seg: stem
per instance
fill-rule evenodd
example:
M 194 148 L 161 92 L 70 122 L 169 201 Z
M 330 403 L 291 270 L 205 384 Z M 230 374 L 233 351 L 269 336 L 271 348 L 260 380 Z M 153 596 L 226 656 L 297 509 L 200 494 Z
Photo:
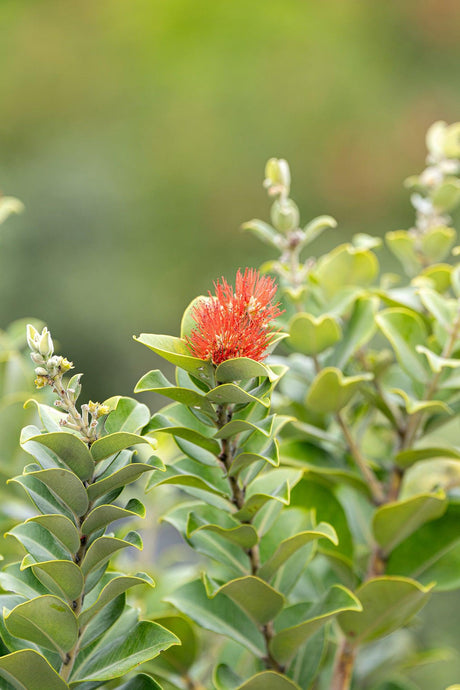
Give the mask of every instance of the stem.
M 331 681 L 330 690 L 348 690 L 351 684 L 354 660 L 355 659 L 356 651 L 349 643 L 346 638 L 342 638 L 339 648 L 338 648 L 334 666 L 333 675 Z

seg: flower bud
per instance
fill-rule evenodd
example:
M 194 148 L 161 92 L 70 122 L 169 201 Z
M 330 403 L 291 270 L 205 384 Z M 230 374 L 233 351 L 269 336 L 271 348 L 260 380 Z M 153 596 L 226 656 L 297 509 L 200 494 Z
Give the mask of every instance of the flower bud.
M 286 160 L 282 159 L 270 158 L 266 165 L 264 186 L 268 188 L 270 194 L 275 194 L 283 192 L 288 195 L 291 179 L 289 166 Z
M 36 329 L 29 323 L 26 330 L 27 336 L 27 341 L 29 346 L 32 351 L 37 350 L 37 346 L 40 335 Z
M 271 209 L 271 220 L 276 229 L 283 232 L 289 232 L 298 228 L 299 220 L 299 211 L 297 205 L 292 200 L 288 199 L 287 200 L 275 201 Z
M 50 333 L 46 327 L 42 331 L 39 342 L 39 350 L 42 355 L 47 356 L 52 355 L 53 351 L 53 344 Z
M 44 358 L 40 353 L 36 352 L 32 352 L 30 356 L 31 356 L 32 361 L 36 364 L 40 365 L 45 363 L 45 359 Z
M 38 367 L 34 370 L 38 377 L 39 376 L 47 376 L 48 374 L 48 370 L 43 367 Z

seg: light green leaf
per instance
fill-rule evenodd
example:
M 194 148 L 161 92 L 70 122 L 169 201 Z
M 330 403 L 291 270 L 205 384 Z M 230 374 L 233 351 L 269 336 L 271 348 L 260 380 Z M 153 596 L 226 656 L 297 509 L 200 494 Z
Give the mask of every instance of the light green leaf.
M 35 506 L 44 514 L 62 514 L 73 520 L 74 516 L 71 510 L 62 505 L 45 485 L 40 481 L 32 476 L 26 474 L 14 478 L 8 481 L 18 483 L 26 490 Z
M 268 501 L 273 500 L 277 501 L 285 505 L 289 505 L 290 495 L 290 489 L 301 477 L 303 473 L 293 470 L 279 469 L 275 469 L 267 473 L 257 477 L 248 486 L 246 492 L 246 499 L 243 507 L 234 514 L 236 518 L 242 522 L 249 522 L 255 515 Z
M 154 392 L 193 408 L 198 409 L 204 413 L 209 415 L 214 416 L 214 409 L 205 396 L 192 389 L 181 387 L 173 386 L 163 374 L 160 370 L 152 370 L 143 376 L 137 384 L 135 388 L 135 392 Z
M 68 605 L 61 599 L 52 595 L 43 595 L 20 604 L 3 616 L 8 632 L 16 637 L 32 641 L 46 649 L 56 651 L 62 656 L 74 646 L 78 637 L 78 626 L 76 617 Z
M 77 516 L 83 515 L 86 511 L 88 507 L 88 496 L 85 488 L 81 481 L 74 473 L 68 470 L 58 468 L 28 472 L 28 476 L 35 478 L 42 482 L 46 487 L 52 491 L 55 495 L 71 512 Z
M 271 373 L 268 367 L 261 363 L 249 358 L 242 357 L 227 360 L 218 365 L 216 369 L 216 380 L 218 384 L 229 383 L 242 380 L 247 380 L 256 377 L 270 377 Z
M 104 681 L 123 676 L 141 664 L 156 657 L 164 650 L 180 642 L 176 636 L 157 623 L 146 621 L 138 622 L 134 629 L 130 630 L 129 635 L 122 635 L 112 640 L 106 645 L 96 649 L 76 670 L 71 679 L 70 687 L 75 687 L 82 682 L 99 681 Z
M 214 369 L 212 364 L 208 361 L 202 360 L 192 356 L 185 340 L 167 335 L 146 334 L 142 333 L 139 337 L 134 337 L 135 340 L 145 345 L 157 354 L 174 365 L 180 367 L 197 378 L 202 379 L 211 384 L 214 380 Z
M 352 611 L 354 612 L 361 611 L 361 604 L 354 594 L 340 585 L 334 585 L 317 604 L 312 607 L 303 615 L 300 623 L 292 624 L 294 620 L 299 620 L 297 613 L 297 606 L 292 607 L 292 615 L 288 608 L 279 618 L 277 631 L 270 644 L 270 651 L 278 662 L 284 664 L 290 662 L 300 647 L 321 627 L 332 618 L 337 616 L 344 612 Z M 279 628 L 287 622 L 290 627 Z
M 39 524 L 31 521 L 17 525 L 8 532 L 7 534 L 16 538 L 33 557 L 36 561 L 59 560 L 71 560 L 70 552 L 46 529 Z
M 249 231 L 250 233 L 254 235 L 263 242 L 274 248 L 279 248 L 282 237 L 272 226 L 259 219 L 254 219 L 245 223 L 241 226 L 243 230 Z
M 118 690 L 162 690 L 161 686 L 151 677 L 145 674 L 138 674 L 138 675 L 119 686 L 118 685 Z
M 27 555 L 23 561 L 21 568 L 30 567 L 37 578 L 46 586 L 49 591 L 70 602 L 76 600 L 80 595 L 84 586 L 84 580 L 80 569 L 74 562 L 66 560 L 53 560 L 44 562 L 36 563 Z
M 440 517 L 445 512 L 447 505 L 447 500 L 443 490 L 435 494 L 421 494 L 402 501 L 391 502 L 377 509 L 373 519 L 373 533 L 377 541 L 387 554 L 425 523 Z
M 89 485 L 87 490 L 89 498 L 92 501 L 117 488 L 123 487 L 137 480 L 144 473 L 153 471 L 156 468 L 152 465 L 138 462 L 133 462 L 106 477 Z
M 397 465 L 403 468 L 407 468 L 415 463 L 426 459 L 439 458 L 443 457 L 448 458 L 460 459 L 460 452 L 454 449 L 438 447 L 426 447 L 428 448 L 410 449 L 399 452 L 394 458 Z
M 402 368 L 410 377 L 419 382 L 426 383 L 432 375 L 425 358 L 416 351 L 416 345 L 425 345 L 428 335 L 424 323 L 418 315 L 404 308 L 389 308 L 377 314 L 375 318 L 378 325 L 393 346 L 398 360 Z
M 237 690 L 300 690 L 299 686 L 293 681 L 289 679 L 286 675 L 282 675 L 274 671 L 263 671 L 253 676 L 238 687 Z
M 198 431 L 187 426 L 177 426 L 172 422 L 163 414 L 155 414 L 152 418 L 146 430 L 147 433 L 155 433 L 160 432 L 169 434 L 194 444 L 217 456 L 220 452 L 220 445 L 216 440 L 204 435 Z
M 116 408 L 108 415 L 104 425 L 106 433 L 111 434 L 119 432 L 137 433 L 141 428 L 147 424 L 150 418 L 150 412 L 147 406 L 129 397 L 119 397 Z
M 267 446 L 260 451 L 260 453 L 251 452 L 247 452 L 244 450 L 235 456 L 228 474 L 231 476 L 237 476 L 242 471 L 254 463 L 261 462 L 268 463 L 274 467 L 278 467 L 280 463 L 279 456 L 279 447 L 276 439 L 272 439 Z
M 321 538 L 326 538 L 334 544 L 338 545 L 338 537 L 333 527 L 326 523 L 321 523 L 313 529 L 301 532 L 294 535 L 282 541 L 276 551 L 262 566 L 258 572 L 259 576 L 265 580 L 270 581 L 280 567 L 295 553 L 306 544 Z
M 327 314 L 316 317 L 307 313 L 299 313 L 292 318 L 289 328 L 289 337 L 288 342 L 293 349 L 306 355 L 317 355 L 335 344 L 341 338 L 341 329 L 336 319 Z
M 272 587 L 258 577 L 250 575 L 231 580 L 220 586 L 203 573 L 202 577 L 208 597 L 213 598 L 219 594 L 223 594 L 227 596 L 255 621 L 258 625 L 264 625 L 275 618 L 277 614 L 281 611 L 285 602 L 284 597 Z
M 151 441 L 146 437 L 124 431 L 112 433 L 108 436 L 104 436 L 94 442 L 91 447 L 91 454 L 95 462 L 99 462 L 104 459 L 125 449 L 140 444 L 151 444 Z
M 38 443 L 52 450 L 64 464 L 82 480 L 87 480 L 92 477 L 94 469 L 94 462 L 86 444 L 79 438 L 73 434 L 64 432 L 55 432 L 38 435 L 29 438 L 26 444 L 28 453 L 32 443 Z
M 162 653 L 161 662 L 165 661 L 177 671 L 186 674 L 191 666 L 195 663 L 199 654 L 200 650 L 199 640 L 197 634 L 196 628 L 190 620 L 181 614 L 164 614 L 155 617 L 155 622 L 159 623 L 164 627 L 168 629 L 180 639 L 181 645 L 173 648 Z
M 191 487 L 214 493 L 220 496 L 230 496 L 230 490 L 228 482 L 224 477 L 222 469 L 216 466 L 212 467 L 206 466 L 189 458 L 184 457 L 180 459 L 172 464 L 167 466 L 166 472 L 162 473 L 155 472 L 149 479 L 147 487 L 148 490 L 156 486 L 167 484 L 175 485 L 183 487 Z
M 432 262 L 437 262 L 443 260 L 448 254 L 456 239 L 456 232 L 454 228 L 443 226 L 431 228 L 421 235 L 421 242 L 422 250 Z
M 321 234 L 324 230 L 337 227 L 337 221 L 332 217 L 327 215 L 323 215 L 315 218 L 306 225 L 304 229 L 304 237 L 303 244 L 309 244 Z
M 76 553 L 80 546 L 80 539 L 78 531 L 74 523 L 68 518 L 63 515 L 49 514 L 45 515 L 40 515 L 29 518 L 26 522 L 32 522 L 37 523 L 45 528 L 67 548 L 70 554 Z
M 115 505 L 100 505 L 93 509 L 81 525 L 81 529 L 82 533 L 87 535 L 105 527 L 117 520 L 131 517 L 144 518 L 145 514 L 145 508 L 141 502 L 136 499 L 131 499 L 124 509 Z
M 206 398 L 211 402 L 219 404 L 225 403 L 238 404 L 245 404 L 253 402 L 257 402 L 267 407 L 269 406 L 269 399 L 265 398 L 260 398 L 250 393 L 233 383 L 226 383 L 220 385 L 206 393 Z
M 133 546 L 142 550 L 142 544 L 138 542 L 139 537 L 134 538 L 135 532 L 130 532 L 123 539 L 107 536 L 98 537 L 95 541 L 91 543 L 81 564 L 82 573 L 86 576 L 93 571 L 100 568 L 110 559 L 113 554 L 122 549 Z
M 410 620 L 426 603 L 430 596 L 432 586 L 424 587 L 414 580 L 408 578 L 384 576 L 368 580 L 356 590 L 356 595 L 361 602 L 363 608 L 361 612 L 344 612 L 338 616 L 338 622 L 344 633 L 353 645 L 359 645 L 382 637 L 406 625 Z
M 328 299 L 347 286 L 368 286 L 374 279 L 378 272 L 378 262 L 376 257 L 370 250 L 354 247 L 349 244 L 341 244 L 319 260 L 316 271 L 316 276 Z
M 427 287 L 421 287 L 418 291 L 422 304 L 434 318 L 439 325 L 446 331 L 446 333 L 450 331 L 452 323 L 454 319 L 457 306 L 456 300 L 448 299 L 435 290 Z
M 418 272 L 421 263 L 418 257 L 415 244 L 415 237 L 405 230 L 400 230 L 386 233 L 385 238 L 387 245 L 390 250 L 401 262 L 409 275 L 413 275 Z
M 235 520 L 234 527 L 223 527 L 219 525 L 209 524 L 199 518 L 195 513 L 191 512 L 188 519 L 187 528 L 188 537 L 198 532 L 213 532 L 232 543 L 245 549 L 249 549 L 258 542 L 258 537 L 257 532 L 253 526 L 248 524 L 240 524 Z
M 328 358 L 326 363 L 342 369 L 348 361 L 352 355 L 370 340 L 376 331 L 375 318 L 379 304 L 378 298 L 365 296 L 357 299 L 354 305 L 350 319 L 347 324 L 342 338 Z
M 257 627 L 233 601 L 224 595 L 218 595 L 213 599 L 209 599 L 202 581 L 197 580 L 182 587 L 166 597 L 166 600 L 207 630 L 229 637 L 240 644 L 261 659 L 265 654 L 265 647 L 263 638 Z
M 308 392 L 306 399 L 306 403 L 309 408 L 321 414 L 333 413 L 338 411 L 348 404 L 363 382 L 371 380 L 372 374 L 364 374 L 348 377 L 343 375 L 340 369 L 329 367 L 322 370 L 314 379 Z
M 404 402 L 404 406 L 408 414 L 412 415 L 423 411 L 444 412 L 442 413 L 452 414 L 452 411 L 446 403 L 436 400 L 416 400 L 405 391 L 397 388 L 391 388 L 390 392 L 400 397 Z
M 80 627 L 86 626 L 96 614 L 100 611 L 115 598 L 129 589 L 135 586 L 144 585 L 154 586 L 153 580 L 145 575 L 137 575 L 135 576 L 122 576 L 113 578 L 105 585 L 97 599 L 92 605 L 87 608 L 83 609 L 78 618 L 78 622 Z
M 400 499 L 405 499 L 421 493 L 430 493 L 439 489 L 448 491 L 457 486 L 460 486 L 460 462 L 456 458 L 440 457 L 428 459 L 414 464 L 405 472 L 400 492 Z
M 419 345 L 416 347 L 416 351 L 426 356 L 428 362 L 431 369 L 434 373 L 439 373 L 445 368 L 451 368 L 455 369 L 460 367 L 460 360 L 456 359 L 448 358 L 440 356 L 436 354 L 424 346 Z
M 68 690 L 69 687 L 41 654 L 31 649 L 25 649 L 0 657 L 0 677 L 12 685 L 17 690 L 58 690 Z

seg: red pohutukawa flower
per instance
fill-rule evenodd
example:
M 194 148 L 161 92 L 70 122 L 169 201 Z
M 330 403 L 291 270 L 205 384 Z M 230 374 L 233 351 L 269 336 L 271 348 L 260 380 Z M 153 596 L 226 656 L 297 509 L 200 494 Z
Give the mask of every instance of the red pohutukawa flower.
M 214 284 L 215 294 L 201 300 L 191 312 L 196 325 L 187 340 L 191 353 L 198 358 L 211 361 L 216 365 L 233 358 L 246 357 L 258 361 L 263 360 L 276 332 L 270 323 L 281 314 L 278 303 L 273 302 L 277 287 L 274 280 L 267 276 L 261 276 L 253 269 L 245 269 L 243 274 L 238 270 L 234 289 L 224 278 Z

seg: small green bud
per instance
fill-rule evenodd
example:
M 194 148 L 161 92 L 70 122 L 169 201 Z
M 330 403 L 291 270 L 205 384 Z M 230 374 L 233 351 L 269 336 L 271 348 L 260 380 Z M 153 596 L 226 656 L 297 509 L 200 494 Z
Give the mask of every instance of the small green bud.
M 48 370 L 43 367 L 38 367 L 34 370 L 38 377 L 39 376 L 47 376 L 48 374 Z
M 271 210 L 271 220 L 276 229 L 283 232 L 289 232 L 298 228 L 299 220 L 299 211 L 297 206 L 290 198 L 285 200 L 276 200 L 273 204 Z
M 49 356 L 53 354 L 53 344 L 51 336 L 47 328 L 45 327 L 42 332 L 39 342 L 39 352 L 45 356 Z
M 26 332 L 27 334 L 27 341 L 30 349 L 34 351 L 39 348 L 37 347 L 40 336 L 39 332 L 30 324 L 28 324 Z
M 32 352 L 30 356 L 31 356 L 32 361 L 36 364 L 40 365 L 45 363 L 45 359 L 40 353 L 36 352 Z
M 272 158 L 267 162 L 265 169 L 265 176 L 264 185 L 272 195 L 283 193 L 286 195 L 289 193 L 291 179 L 289 166 L 286 160 L 282 159 Z

